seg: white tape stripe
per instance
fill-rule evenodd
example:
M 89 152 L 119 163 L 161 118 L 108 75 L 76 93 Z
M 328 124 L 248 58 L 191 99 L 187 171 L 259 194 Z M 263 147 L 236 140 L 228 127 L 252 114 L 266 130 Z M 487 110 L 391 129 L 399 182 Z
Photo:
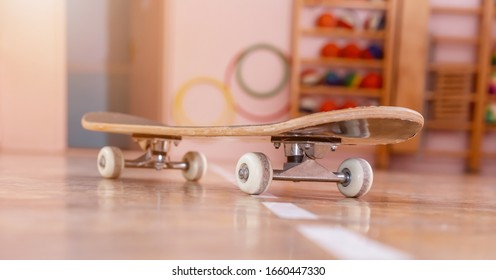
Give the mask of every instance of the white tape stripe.
M 210 164 L 209 169 L 213 171 L 215 173 L 219 175 L 231 183 L 236 184 L 236 181 L 234 177 L 234 169 L 232 173 L 227 171 L 223 168 L 219 166 L 214 164 Z
M 284 219 L 309 219 L 314 220 L 319 218 L 314 214 L 291 203 L 271 202 L 263 202 L 263 205 L 273 212 L 277 217 Z
M 412 259 L 412 257 L 405 253 L 396 249 L 367 238 L 352 231 L 339 227 L 306 225 L 302 225 L 298 227 L 299 232 L 318 245 L 328 253 L 340 259 L 366 260 L 373 259 L 387 260 L 406 259 Z
M 278 197 L 270 193 L 266 192 L 260 195 L 256 195 L 256 197 L 264 199 L 278 199 Z

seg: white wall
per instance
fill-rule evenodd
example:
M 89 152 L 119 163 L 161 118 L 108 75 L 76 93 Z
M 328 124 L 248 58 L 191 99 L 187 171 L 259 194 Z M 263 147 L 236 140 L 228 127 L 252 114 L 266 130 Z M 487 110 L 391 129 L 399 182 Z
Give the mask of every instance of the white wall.
M 33 1 L 29 0 L 1 0 L 0 5 L 0 149 L 5 150 L 36 151 L 48 151 L 52 152 L 63 151 L 66 146 L 66 91 L 65 50 L 65 1 L 58 0 Z

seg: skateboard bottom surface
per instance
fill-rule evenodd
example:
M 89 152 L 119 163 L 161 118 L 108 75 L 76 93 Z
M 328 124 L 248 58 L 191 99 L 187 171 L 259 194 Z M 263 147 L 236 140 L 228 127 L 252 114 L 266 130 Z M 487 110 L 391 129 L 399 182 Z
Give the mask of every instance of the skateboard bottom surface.
M 340 259 L 352 257 L 361 257 L 360 253 L 370 253 L 366 259 L 393 252 L 392 256 L 398 258 L 433 259 L 496 259 L 494 205 L 496 190 L 493 186 L 494 177 L 468 176 L 461 174 L 418 174 L 410 172 L 375 171 L 374 189 L 361 199 L 345 198 L 327 183 L 275 181 L 265 194 L 257 196 L 246 195 L 237 188 L 232 180 L 233 161 L 211 161 L 205 179 L 195 183 L 185 181 L 180 172 L 131 169 L 118 180 L 107 180 L 100 177 L 95 167 L 96 151 L 71 151 L 65 155 L 22 155 L 1 153 L 0 158 L 0 229 L 0 259 Z M 380 250 L 369 251 L 355 247 L 338 247 L 342 240 L 334 237 L 336 233 L 349 237 L 359 237 L 363 244 L 380 244 Z M 340 161 L 331 159 L 325 166 L 337 167 Z M 323 242 L 319 233 L 327 236 Z

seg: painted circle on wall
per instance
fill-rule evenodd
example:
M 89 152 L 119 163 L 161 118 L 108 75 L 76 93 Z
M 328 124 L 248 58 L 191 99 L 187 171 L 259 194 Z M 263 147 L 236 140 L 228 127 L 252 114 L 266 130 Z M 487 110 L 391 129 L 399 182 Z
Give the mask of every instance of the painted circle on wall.
M 273 46 L 268 44 L 257 44 L 249 47 L 240 53 L 237 59 L 236 68 L 236 79 L 243 91 L 252 96 L 256 98 L 268 98 L 273 96 L 282 91 L 287 84 L 289 79 L 290 73 L 289 64 L 288 60 L 284 54 L 280 50 Z M 256 52 L 262 52 L 268 52 L 273 55 L 279 60 L 282 66 L 282 71 L 283 71 L 281 79 L 275 86 L 267 90 L 262 90 L 256 89 L 255 85 L 249 85 L 245 76 L 244 66 L 250 62 L 247 62 L 252 55 Z M 258 72 L 261 65 L 256 64 Z
M 234 101 L 229 89 L 225 84 L 218 80 L 210 77 L 196 77 L 184 83 L 179 89 L 174 99 L 173 114 L 175 122 L 179 125 L 195 125 L 191 118 L 185 113 L 185 103 L 186 93 L 193 89 L 194 87 L 203 86 L 213 87 L 221 93 L 221 97 L 224 99 L 225 105 L 219 116 L 207 125 L 229 125 L 233 123 L 235 118 L 234 105 Z M 201 104 L 203 106 L 211 106 L 212 102 L 208 102 L 200 99 L 193 101 L 197 104 Z M 217 110 L 214 108 L 207 108 L 206 111 L 210 113 Z
M 276 57 L 282 61 L 283 69 L 283 76 L 280 82 L 270 91 L 274 92 L 265 91 L 265 96 L 254 95 L 249 92 L 244 92 L 251 96 L 260 99 L 272 97 L 283 90 L 289 79 L 289 60 L 283 53 L 283 52 L 272 46 L 267 44 L 258 44 L 248 48 L 237 55 L 230 61 L 226 70 L 224 78 L 225 83 L 228 88 L 232 89 L 231 82 L 234 73 L 239 67 L 239 62 L 241 57 L 250 53 L 259 49 L 267 49 L 271 53 L 277 53 Z M 280 109 L 270 114 L 255 114 L 250 112 L 245 109 L 236 101 L 235 106 L 236 112 L 241 116 L 252 121 L 265 123 L 279 119 L 285 116 L 289 112 L 290 108 L 289 103 L 284 106 Z M 241 90 L 246 91 L 246 88 L 243 88 L 240 83 Z

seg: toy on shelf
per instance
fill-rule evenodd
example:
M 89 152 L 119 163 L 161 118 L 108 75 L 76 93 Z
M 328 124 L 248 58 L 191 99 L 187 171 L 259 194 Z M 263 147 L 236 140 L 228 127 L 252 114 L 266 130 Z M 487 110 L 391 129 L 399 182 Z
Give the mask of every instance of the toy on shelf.
M 384 13 L 380 12 L 370 13 L 369 15 L 364 22 L 364 26 L 363 26 L 365 30 L 377 31 L 382 30 L 385 28 L 385 17 Z
M 333 100 L 326 100 L 322 102 L 319 108 L 319 111 L 322 112 L 337 110 L 339 108 Z
M 338 18 L 336 26 L 339 28 L 347 29 L 350 30 L 354 30 L 356 27 L 358 22 L 356 14 L 351 10 L 345 10 Z
M 319 101 L 315 98 L 309 97 L 305 97 L 300 100 L 300 104 L 299 111 L 305 113 L 314 113 L 318 111 L 320 105 Z
M 333 14 L 329 12 L 328 12 L 321 14 L 317 19 L 315 23 L 315 24 L 317 27 L 328 28 L 334 27 L 337 25 L 337 21 Z
M 372 72 L 365 74 L 364 76 L 360 83 L 359 87 L 362 88 L 377 89 L 382 88 L 382 75 L 378 73 Z
M 301 74 L 301 83 L 306 86 L 314 86 L 320 84 L 322 81 L 324 76 L 322 71 L 319 70 L 314 68 L 308 68 L 310 69 L 305 69 Z
M 360 58 L 362 51 L 357 45 L 353 43 L 349 43 L 339 51 L 339 56 L 345 58 L 353 59 L 357 59 Z
M 330 71 L 325 75 L 324 80 L 325 84 L 329 86 L 341 86 L 344 84 L 343 81 L 342 77 L 335 72 L 331 71 Z
M 321 104 L 318 111 L 323 112 L 336 110 L 343 109 L 347 109 L 357 107 L 358 105 L 356 101 L 349 99 L 338 101 L 330 99 L 325 99 Z
M 377 44 L 372 44 L 368 46 L 366 46 L 368 47 L 361 51 L 361 53 L 360 57 L 363 59 L 382 59 L 383 57 L 383 52 L 382 47 Z
M 351 88 L 355 88 L 359 86 L 361 82 L 361 77 L 358 73 L 354 72 L 349 72 L 351 73 L 346 74 L 344 78 L 344 85 L 347 87 Z
M 321 56 L 324 57 L 338 57 L 340 53 L 340 48 L 334 43 L 328 43 L 324 45 L 321 50 Z

